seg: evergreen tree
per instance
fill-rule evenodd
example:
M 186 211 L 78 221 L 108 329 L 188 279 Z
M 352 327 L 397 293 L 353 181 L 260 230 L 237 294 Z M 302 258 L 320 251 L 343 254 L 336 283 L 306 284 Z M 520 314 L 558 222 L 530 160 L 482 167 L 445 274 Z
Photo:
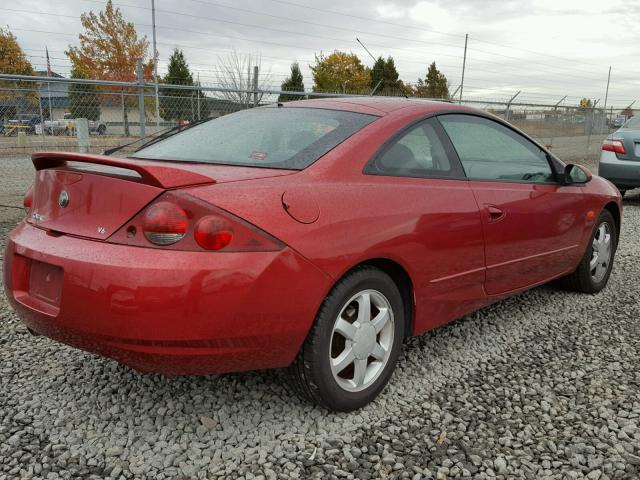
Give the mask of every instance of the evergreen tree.
M 173 88 L 169 86 L 160 88 L 160 116 L 165 120 L 185 120 L 194 121 L 208 116 L 209 110 L 209 106 L 208 101 L 201 90 L 189 90 Z M 170 56 L 167 73 L 162 80 L 162 83 L 169 85 L 194 85 L 193 77 L 182 51 L 176 48 Z M 198 96 L 200 99 L 200 111 L 198 116 Z
M 375 94 L 392 94 L 397 93 L 400 88 L 401 90 L 401 83 L 399 79 L 399 74 L 396 68 L 395 63 L 392 57 L 388 57 L 386 60 L 379 56 L 371 70 L 371 81 L 370 85 L 372 90 L 377 87 Z
M 438 70 L 435 62 L 432 62 L 428 69 L 425 80 L 419 79 L 416 89 L 416 94 L 430 98 L 438 98 L 449 99 L 449 88 L 448 81 L 445 75 Z
M 291 66 L 291 73 L 289 77 L 281 84 L 281 90 L 288 91 L 303 92 L 304 90 L 303 76 L 301 72 L 300 68 L 297 62 L 294 62 Z M 304 97 L 296 95 L 291 95 L 281 94 L 278 99 L 278 102 L 284 102 L 303 99 Z
M 69 111 L 73 118 L 84 118 L 95 121 L 99 120 L 101 112 L 99 92 L 96 85 L 73 83 L 69 87 L 68 91 L 69 105 Z M 86 69 L 83 69 L 81 64 L 73 64 L 71 71 L 71 78 L 82 79 L 91 78 Z

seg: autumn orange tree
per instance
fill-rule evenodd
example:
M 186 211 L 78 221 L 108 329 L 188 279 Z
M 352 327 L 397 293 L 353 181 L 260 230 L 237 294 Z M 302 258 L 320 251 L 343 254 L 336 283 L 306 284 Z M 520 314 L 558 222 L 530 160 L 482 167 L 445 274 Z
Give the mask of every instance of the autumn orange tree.
M 313 73 L 314 85 L 313 90 L 317 92 L 354 93 L 367 91 L 370 84 L 370 70 L 364 66 L 358 56 L 352 53 L 347 53 L 339 51 L 335 51 L 326 57 L 321 53 L 316 56 L 316 64 L 310 67 Z
M 0 73 L 23 75 L 33 75 L 34 71 L 32 66 L 18 43 L 17 39 L 8 29 L 0 28 Z M 16 95 L 17 89 L 33 89 L 33 82 L 28 82 L 0 81 L 0 99 L 21 99 L 31 104 L 36 103 L 38 97 L 36 91 L 24 91 Z M 11 115 L 16 112 L 5 112 Z M 4 116 L 1 111 L 0 117 Z
M 69 57 L 73 68 L 88 78 L 116 81 L 134 81 L 136 77 L 136 61 L 139 57 L 143 62 L 143 72 L 145 80 L 151 80 L 153 69 L 153 59 L 148 55 L 149 43 L 145 35 L 139 38 L 133 23 L 125 20 L 120 9 L 114 7 L 111 0 L 108 0 L 104 10 L 97 13 L 90 11 L 81 15 L 81 22 L 85 31 L 79 34 L 80 46 L 70 46 L 65 53 Z M 125 134 L 129 135 L 128 120 L 128 109 L 130 104 L 136 101 L 130 97 L 126 102 L 124 96 L 127 91 L 123 91 L 123 111 L 125 124 Z

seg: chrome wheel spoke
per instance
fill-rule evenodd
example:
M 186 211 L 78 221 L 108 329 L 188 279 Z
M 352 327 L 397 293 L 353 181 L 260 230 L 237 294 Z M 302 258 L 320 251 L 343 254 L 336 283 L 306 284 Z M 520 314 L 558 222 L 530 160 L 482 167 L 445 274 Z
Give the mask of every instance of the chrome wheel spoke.
M 358 306 L 358 312 L 357 321 L 361 324 L 371 321 L 371 295 L 368 293 L 363 293 L 357 298 Z
M 351 323 L 342 318 L 339 318 L 336 323 L 334 330 L 336 332 L 343 336 L 345 339 L 352 340 L 354 336 L 356 331 L 356 327 Z
M 340 373 L 354 361 L 355 357 L 352 349 L 349 347 L 341 352 L 335 359 L 331 359 L 332 370 L 336 373 Z
M 353 382 L 356 387 L 361 387 L 365 382 L 366 375 L 368 362 L 367 363 L 367 359 L 359 359 L 355 360 L 354 367 L 354 371 Z
M 379 312 L 376 316 L 371 322 L 375 329 L 375 332 L 378 333 L 382 330 L 387 323 L 389 319 L 389 313 L 388 309 L 384 308 L 379 310 Z
M 382 361 L 386 355 L 387 353 L 386 349 L 385 349 L 378 343 L 376 343 L 373 348 L 371 352 L 371 356 L 372 356 L 377 360 L 378 360 Z

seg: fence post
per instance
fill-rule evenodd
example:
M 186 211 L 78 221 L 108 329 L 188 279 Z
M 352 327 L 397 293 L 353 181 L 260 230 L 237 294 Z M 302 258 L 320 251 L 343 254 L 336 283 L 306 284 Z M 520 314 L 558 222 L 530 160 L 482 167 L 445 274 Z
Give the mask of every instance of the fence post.
M 258 81 L 259 67 L 256 65 L 254 66 L 253 83 L 254 107 L 258 106 L 259 101 L 258 92 Z
M 145 119 L 144 90 L 144 81 L 143 72 L 142 59 L 138 58 L 136 61 L 136 68 L 137 80 L 139 85 L 138 92 L 139 113 L 140 131 L 140 138 L 145 137 Z

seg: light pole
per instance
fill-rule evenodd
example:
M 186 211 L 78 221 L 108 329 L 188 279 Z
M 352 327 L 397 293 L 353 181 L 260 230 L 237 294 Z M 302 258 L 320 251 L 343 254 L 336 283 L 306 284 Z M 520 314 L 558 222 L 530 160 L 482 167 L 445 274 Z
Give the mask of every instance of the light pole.
M 152 33 L 153 45 L 154 67 L 154 73 L 155 95 L 155 104 L 156 126 L 159 130 L 160 117 L 159 110 L 159 91 L 158 87 L 157 64 L 158 60 L 156 40 L 156 34 L 155 11 L 155 0 L 151 0 L 152 8 Z

